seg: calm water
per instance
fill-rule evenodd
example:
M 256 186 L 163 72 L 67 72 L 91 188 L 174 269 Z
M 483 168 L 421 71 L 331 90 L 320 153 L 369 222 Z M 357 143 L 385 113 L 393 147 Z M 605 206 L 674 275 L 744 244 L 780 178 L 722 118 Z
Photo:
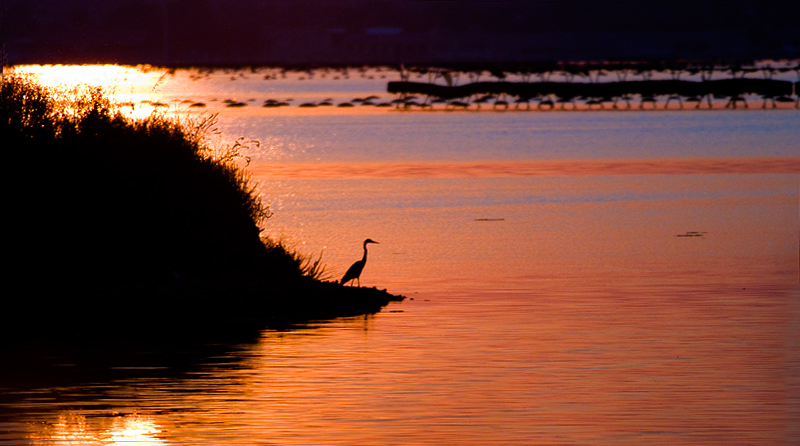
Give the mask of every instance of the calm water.
M 205 101 L 220 114 L 217 139 L 223 144 L 241 136 L 261 142 L 248 148 L 251 172 L 275 214 L 265 228 L 314 255 L 321 253 L 331 275 L 338 278 L 360 254 L 362 239 L 375 238 L 361 281 L 409 297 L 373 316 L 339 319 L 281 331 L 271 330 L 208 345 L 174 344 L 154 346 L 105 339 L 66 349 L 56 343 L 10 354 L 0 382 L 0 442 L 11 444 L 74 444 L 481 445 L 580 444 L 636 445 L 696 444 L 769 445 L 800 444 L 800 264 L 800 112 L 794 110 L 644 112 L 408 113 L 364 107 L 356 109 L 264 109 L 256 105 L 267 98 L 338 99 L 380 93 L 393 73 L 380 72 L 297 79 L 264 80 L 265 73 L 219 73 L 201 78 L 197 72 L 141 72 L 107 67 L 120 100 L 172 101 L 181 116 L 193 113 L 179 106 L 182 100 Z M 233 110 L 213 103 L 229 97 L 255 104 Z

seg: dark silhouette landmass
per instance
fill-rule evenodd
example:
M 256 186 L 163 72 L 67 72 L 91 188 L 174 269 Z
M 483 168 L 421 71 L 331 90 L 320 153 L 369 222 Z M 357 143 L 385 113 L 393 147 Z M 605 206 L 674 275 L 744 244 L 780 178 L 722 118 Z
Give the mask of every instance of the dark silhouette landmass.
M 125 0 L 111 2 L 100 0 L 5 0 L 4 47 L 10 64 L 45 63 L 98 63 L 175 65 L 337 65 L 418 64 L 556 61 L 649 60 L 729 60 L 792 59 L 800 57 L 800 27 L 796 26 L 800 5 L 790 2 L 729 1 L 657 2 L 640 0 L 616 2 L 593 0 L 553 2 L 527 1 L 288 0 Z
M 713 98 L 726 99 L 725 108 L 749 107 L 744 95 L 758 95 L 762 101 L 762 108 L 777 108 L 778 103 L 789 104 L 795 107 L 799 105 L 796 95 L 796 85 L 790 81 L 764 78 L 730 78 L 724 79 L 695 81 L 671 80 L 653 80 L 598 82 L 553 82 L 549 81 L 527 82 L 474 82 L 456 86 L 406 81 L 393 81 L 388 83 L 387 92 L 401 95 L 396 101 L 398 109 L 425 108 L 433 109 L 433 103 L 445 103 L 445 109 L 468 109 L 474 104 L 479 110 L 482 104 L 487 104 L 492 109 L 509 109 L 509 99 L 513 99 L 515 109 L 524 108 L 531 111 L 532 105 L 539 110 L 553 110 L 558 103 L 563 111 L 568 103 L 574 111 L 577 100 L 582 100 L 586 106 L 604 110 L 606 103 L 612 103 L 612 109 L 630 109 L 633 95 L 639 97 L 639 108 L 644 109 L 646 103 L 654 110 L 659 96 L 667 98 L 662 107 L 666 109 L 673 100 L 683 109 L 684 102 L 695 104 L 693 108 L 700 109 L 705 101 L 707 108 L 713 108 Z M 418 94 L 426 97 L 421 102 L 416 99 Z
M 710 95 L 725 97 L 737 95 L 754 94 L 770 97 L 793 95 L 793 84 L 789 81 L 766 79 L 724 79 L 699 82 L 675 80 L 637 81 L 594 83 L 562 82 L 480 82 L 454 86 L 414 82 L 389 82 L 387 89 L 388 93 L 405 94 L 424 94 L 445 99 L 464 98 L 480 94 L 505 94 L 518 97 L 532 98 L 550 95 L 565 97 L 609 98 L 638 94 L 644 96 L 667 95 L 679 95 L 689 97 L 701 97 Z
M 261 226 L 271 213 L 263 206 L 245 170 L 238 164 L 240 144 L 212 149 L 204 143 L 204 133 L 214 118 L 192 123 L 180 123 L 157 113 L 143 119 L 126 118 L 97 88 L 60 96 L 28 80 L 11 76 L 5 78 L 0 91 L 0 127 L 5 155 L 3 176 L 6 193 L 2 288 L 3 340 L 43 331 L 106 330 L 110 333 L 135 329 L 211 330 L 377 312 L 390 301 L 403 299 L 383 290 L 345 287 L 325 280 L 320 263 L 262 234 Z

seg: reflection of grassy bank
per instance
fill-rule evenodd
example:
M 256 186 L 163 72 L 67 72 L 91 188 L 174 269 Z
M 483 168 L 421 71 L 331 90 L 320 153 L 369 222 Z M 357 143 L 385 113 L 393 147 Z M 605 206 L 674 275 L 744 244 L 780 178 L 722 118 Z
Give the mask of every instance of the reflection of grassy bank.
M 176 318 L 196 321 L 258 319 L 284 315 L 330 316 L 379 309 L 392 296 L 377 291 L 363 303 L 362 291 L 347 290 L 317 281 L 319 269 L 281 244 L 261 238 L 259 225 L 269 217 L 245 171 L 237 165 L 236 147 L 212 151 L 203 141 L 208 122 L 187 126 L 156 114 L 140 120 L 124 117 L 97 89 L 63 98 L 27 80 L 12 77 L 5 79 L 0 96 L 0 130 L 5 151 L 6 209 L 5 256 L 4 305 L 19 312 L 30 311 L 42 316 L 30 319 L 60 321 L 81 316 L 94 323 L 139 317 L 149 322 L 163 317 L 166 324 Z M 334 302 L 328 307 L 321 302 Z

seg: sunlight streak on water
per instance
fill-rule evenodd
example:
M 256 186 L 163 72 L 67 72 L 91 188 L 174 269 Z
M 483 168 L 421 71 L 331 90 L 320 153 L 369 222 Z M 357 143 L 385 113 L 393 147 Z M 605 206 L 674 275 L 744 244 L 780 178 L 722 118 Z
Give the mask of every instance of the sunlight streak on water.
M 518 161 L 508 162 L 496 161 L 474 162 L 435 162 L 417 163 L 411 162 L 359 163 L 285 163 L 275 164 L 259 163 L 252 166 L 251 171 L 254 175 L 268 179 L 355 179 L 410 178 L 489 178 L 493 177 L 625 175 L 734 174 L 763 173 L 800 173 L 800 157 L 794 158 L 752 158 L 665 160 L 654 159 L 642 160 L 578 161 Z
M 32 433 L 27 437 L 31 445 L 63 445 L 154 446 L 168 444 L 158 438 L 161 431 L 155 423 L 146 417 L 134 416 L 88 417 L 75 411 L 61 413 L 55 423 L 31 423 Z
M 112 65 L 30 65 L 17 68 L 18 72 L 34 75 L 42 85 L 49 87 L 58 87 L 73 88 L 81 85 L 98 86 L 107 89 L 113 89 L 121 83 L 135 85 L 140 82 L 138 78 L 143 74 L 138 68 Z

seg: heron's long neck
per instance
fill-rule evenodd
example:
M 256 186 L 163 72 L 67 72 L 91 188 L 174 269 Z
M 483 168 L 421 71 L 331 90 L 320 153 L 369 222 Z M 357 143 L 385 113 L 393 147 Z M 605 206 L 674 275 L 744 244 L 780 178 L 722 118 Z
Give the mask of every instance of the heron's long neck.
M 365 242 L 363 246 L 364 250 L 364 253 L 362 259 L 362 261 L 366 262 L 367 258 L 367 245 Z

